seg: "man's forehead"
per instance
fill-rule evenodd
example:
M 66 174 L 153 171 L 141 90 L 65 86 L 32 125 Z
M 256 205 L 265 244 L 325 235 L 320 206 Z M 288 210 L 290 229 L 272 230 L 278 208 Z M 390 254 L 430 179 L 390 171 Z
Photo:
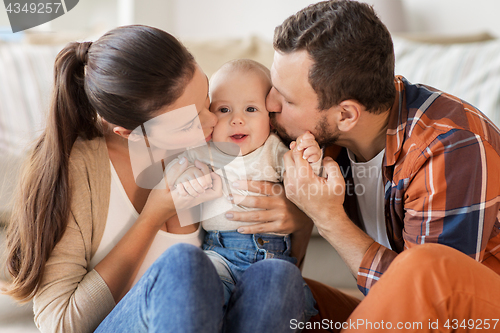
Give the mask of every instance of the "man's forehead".
M 273 63 L 271 69 L 271 76 L 272 82 L 276 89 L 280 91 L 280 93 L 285 94 L 288 87 L 300 87 L 307 90 L 312 89 L 309 85 L 308 77 L 310 68 L 313 63 L 307 51 L 302 50 L 288 53 L 284 53 L 277 51 L 275 51 Z
M 312 59 L 307 51 L 308 50 L 301 50 L 289 52 L 284 53 L 277 50 L 276 50 L 274 54 L 274 61 L 278 60 L 280 62 L 288 64 L 288 65 L 293 64 L 305 64 L 309 65 L 313 62 Z
M 271 69 L 274 73 L 282 77 L 302 75 L 307 75 L 310 68 L 313 63 L 313 61 L 306 50 L 296 51 L 287 53 L 283 53 L 275 50 L 273 62 Z

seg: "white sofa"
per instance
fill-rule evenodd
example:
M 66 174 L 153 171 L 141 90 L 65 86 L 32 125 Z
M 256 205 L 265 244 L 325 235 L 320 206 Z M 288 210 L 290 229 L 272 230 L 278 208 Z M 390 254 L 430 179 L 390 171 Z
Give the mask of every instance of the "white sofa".
M 0 43 L 0 212 L 9 211 L 12 188 L 19 168 L 19 164 L 26 152 L 26 147 L 40 132 L 43 125 L 44 113 L 47 108 L 51 88 L 53 60 L 63 44 L 54 45 L 16 44 Z M 481 35 L 466 38 L 467 43 L 462 43 L 464 39 L 452 40 L 434 39 L 430 44 L 399 37 L 394 37 L 396 60 L 396 74 L 404 75 L 410 82 L 427 84 L 456 95 L 478 107 L 498 125 L 500 120 L 500 40 L 492 39 L 487 36 Z M 271 43 L 254 37 L 244 39 L 216 41 L 184 41 L 190 50 L 209 77 L 222 63 L 235 58 L 252 58 L 270 67 L 274 52 Z M 333 286 L 352 290 L 356 288 L 356 282 L 331 246 L 316 233 L 311 239 L 303 271 L 304 275 Z M 0 299 L 0 332 L 3 324 L 12 314 L 1 308 L 10 304 Z M 21 310 L 25 312 L 30 310 L 25 307 Z M 0 238 L 0 247 L 4 239 Z

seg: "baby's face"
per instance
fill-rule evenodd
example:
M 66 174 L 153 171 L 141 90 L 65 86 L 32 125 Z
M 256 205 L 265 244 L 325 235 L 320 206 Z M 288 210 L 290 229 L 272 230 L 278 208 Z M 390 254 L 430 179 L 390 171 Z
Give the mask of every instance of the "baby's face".
M 266 108 L 265 101 L 270 86 L 264 76 L 250 71 L 236 70 L 218 74 L 216 81 L 211 83 L 211 100 L 210 111 L 214 113 L 218 118 L 218 122 L 213 131 L 213 142 L 228 142 L 236 144 L 240 147 L 243 156 L 262 146 L 269 136 L 270 131 L 269 114 Z M 223 150 L 223 145 L 218 146 Z

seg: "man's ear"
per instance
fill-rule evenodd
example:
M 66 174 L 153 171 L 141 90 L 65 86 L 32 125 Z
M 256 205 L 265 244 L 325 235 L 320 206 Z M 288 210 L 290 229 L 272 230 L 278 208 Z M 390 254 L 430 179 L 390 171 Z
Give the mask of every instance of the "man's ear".
M 360 118 L 361 113 L 364 108 L 360 103 L 352 99 L 342 101 L 339 105 L 337 123 L 338 127 L 340 131 L 347 132 L 351 130 L 357 123 Z
M 126 139 L 133 141 L 137 141 L 141 139 L 142 137 L 137 135 L 132 131 L 120 126 L 117 126 L 113 127 L 113 133 L 114 133 Z

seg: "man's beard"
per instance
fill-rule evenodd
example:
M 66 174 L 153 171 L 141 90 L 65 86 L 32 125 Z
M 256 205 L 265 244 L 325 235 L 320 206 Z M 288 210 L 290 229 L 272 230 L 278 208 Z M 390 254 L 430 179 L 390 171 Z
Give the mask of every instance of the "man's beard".
M 325 114 L 315 126 L 315 132 L 313 134 L 320 147 L 327 147 L 337 142 L 339 136 L 339 132 L 337 128 L 333 131 L 328 127 L 327 118 Z M 289 135 L 284 127 L 279 124 L 276 119 L 276 113 L 269 113 L 271 124 L 284 143 L 285 145 L 289 146 L 291 142 L 296 140 L 298 137 L 293 137 Z

